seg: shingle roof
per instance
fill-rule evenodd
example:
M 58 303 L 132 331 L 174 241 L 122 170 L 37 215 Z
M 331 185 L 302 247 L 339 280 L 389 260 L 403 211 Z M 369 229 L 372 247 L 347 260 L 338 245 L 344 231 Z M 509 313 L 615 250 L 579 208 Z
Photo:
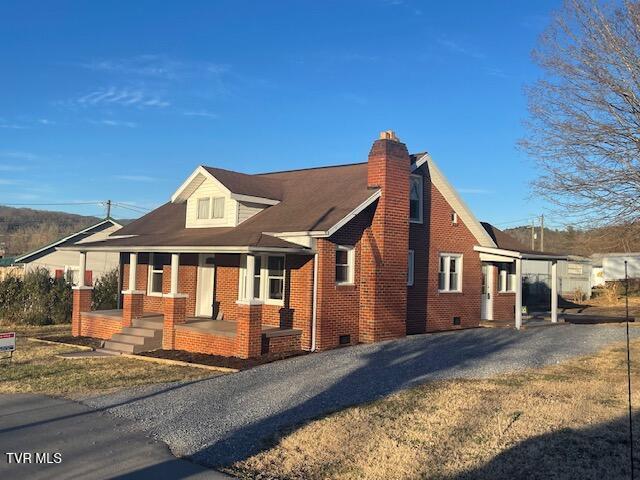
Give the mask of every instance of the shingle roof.
M 494 241 L 499 249 L 519 252 L 524 254 L 537 255 L 563 255 L 557 253 L 536 251 L 529 248 L 515 238 L 492 225 L 486 222 L 480 222 L 481 224 Z
M 167 203 L 122 228 L 116 235 L 136 235 L 128 238 L 116 238 L 90 244 L 85 246 L 212 246 L 301 247 L 264 233 L 276 232 L 327 231 L 369 198 L 375 191 L 367 187 L 367 163 L 354 164 L 251 175 L 204 167 L 234 193 L 271 198 L 276 194 L 281 203 L 268 207 L 236 227 L 185 228 L 186 203 Z

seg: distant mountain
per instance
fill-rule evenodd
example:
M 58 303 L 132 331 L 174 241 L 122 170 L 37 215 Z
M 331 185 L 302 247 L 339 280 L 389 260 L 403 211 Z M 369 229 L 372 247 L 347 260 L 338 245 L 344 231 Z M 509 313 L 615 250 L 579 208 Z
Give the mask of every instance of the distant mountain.
M 4 243 L 5 257 L 16 256 L 34 250 L 51 242 L 69 235 L 100 221 L 99 217 L 72 214 L 64 212 L 58 212 L 8 207 L 0 205 L 0 246 Z M 116 220 L 124 225 L 132 220 Z
M 608 227 L 585 230 L 576 229 L 572 227 L 562 230 L 549 229 L 545 228 L 544 233 L 544 251 L 551 252 L 588 256 L 594 253 L 615 252 L 640 252 L 640 225 L 622 227 Z M 522 226 L 504 230 L 509 234 L 517 239 L 526 246 L 531 247 L 531 226 Z M 540 228 L 536 226 L 535 233 L 537 237 L 535 241 L 535 250 L 540 250 Z

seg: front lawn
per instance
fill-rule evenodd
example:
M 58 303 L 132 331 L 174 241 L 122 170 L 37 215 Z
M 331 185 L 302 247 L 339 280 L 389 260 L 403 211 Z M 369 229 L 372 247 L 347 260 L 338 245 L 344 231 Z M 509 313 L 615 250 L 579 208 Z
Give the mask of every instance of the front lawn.
M 0 331 L 14 331 L 18 332 L 17 347 L 11 363 L 6 360 L 0 361 L 0 393 L 39 393 L 72 397 L 90 394 L 97 394 L 121 388 L 182 380 L 194 380 L 215 375 L 218 373 L 196 368 L 157 364 L 128 358 L 106 357 L 87 359 L 62 359 L 55 356 L 56 354 L 72 352 L 80 349 L 63 345 L 47 344 L 28 340 L 27 336 L 44 337 L 51 335 L 70 335 L 70 325 L 56 325 L 41 327 L 19 327 L 1 326 Z
M 233 466 L 228 471 L 243 478 L 278 479 L 336 479 L 505 478 L 565 478 L 585 479 L 630 478 L 627 409 L 626 351 L 621 344 L 595 355 L 536 370 L 499 376 L 485 380 L 457 380 L 432 382 L 419 387 L 409 389 L 372 403 L 348 409 L 307 424 L 275 439 L 273 447 Z M 633 362 L 636 471 L 640 471 L 640 339 L 632 343 Z

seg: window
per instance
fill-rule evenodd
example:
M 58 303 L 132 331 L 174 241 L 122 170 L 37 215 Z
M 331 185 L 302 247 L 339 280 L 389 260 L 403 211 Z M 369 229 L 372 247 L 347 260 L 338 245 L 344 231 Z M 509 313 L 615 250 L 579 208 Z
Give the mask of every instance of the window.
M 451 215 L 451 221 L 453 225 L 457 225 L 458 223 L 458 216 L 456 212 L 452 212 Z
M 498 292 L 514 292 L 516 284 L 514 269 L 514 263 L 502 263 L 498 265 L 499 272 L 498 283 Z
M 223 197 L 215 197 L 217 198 L 213 198 L 213 218 L 215 219 L 219 219 L 224 217 L 224 204 L 225 198 Z
M 438 282 L 438 289 L 442 292 L 458 292 L 462 291 L 462 255 L 458 254 L 441 254 L 440 256 Z
M 253 272 L 247 272 L 247 266 L 246 255 L 243 255 L 241 263 L 241 269 L 239 281 L 239 299 L 247 300 L 252 299 L 262 300 L 268 303 L 282 305 L 284 300 L 285 278 L 285 256 L 281 255 L 272 256 L 262 255 L 256 255 L 254 261 L 254 268 Z M 247 274 L 252 274 L 254 281 L 253 292 L 247 292 Z
M 197 206 L 197 219 L 209 219 L 209 214 L 210 198 L 208 197 L 206 198 L 202 198 L 198 199 Z
M 350 284 L 354 283 L 354 247 L 350 246 L 336 246 L 336 284 Z
M 410 180 L 410 221 L 416 223 L 422 223 L 423 198 L 423 180 L 421 175 L 411 175 Z
M 581 264 L 573 263 L 568 263 L 567 266 L 567 273 L 570 275 L 582 275 L 583 273 L 583 268 Z
M 261 263 L 262 257 L 256 255 L 254 266 L 254 287 L 253 298 L 259 299 L 261 296 L 260 291 L 261 293 Z
M 161 296 L 163 291 L 163 267 L 165 258 L 165 255 L 150 253 L 149 263 L 148 295 Z
M 268 288 L 268 294 L 267 299 L 272 300 L 283 300 L 284 288 L 284 280 L 285 256 L 269 256 L 268 259 L 267 282 Z
M 407 285 L 409 286 L 413 286 L 414 282 L 414 269 L 415 255 L 414 250 L 410 250 L 409 249 L 408 254 Z
M 79 285 L 80 273 L 80 271 L 78 267 L 72 267 L 66 266 L 65 269 L 65 281 L 73 286 L 75 286 Z

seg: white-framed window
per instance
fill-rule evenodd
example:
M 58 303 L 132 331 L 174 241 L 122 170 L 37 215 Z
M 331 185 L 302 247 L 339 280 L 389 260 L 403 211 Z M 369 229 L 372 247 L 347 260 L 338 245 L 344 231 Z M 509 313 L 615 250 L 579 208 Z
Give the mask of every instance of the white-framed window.
M 224 218 L 224 210 L 225 198 L 223 197 L 214 197 L 212 200 L 212 206 L 213 204 L 212 210 L 213 214 L 212 218 L 217 219 Z
M 199 198 L 197 202 L 197 219 L 201 220 L 204 219 L 209 219 L 210 203 L 210 197 L 204 198 Z
M 462 292 L 462 260 L 463 256 L 459 254 L 444 253 L 440 255 L 439 264 L 438 285 L 439 292 Z
M 457 225 L 458 223 L 458 216 L 456 212 L 452 212 L 451 215 L 451 221 L 453 225 Z
M 151 296 L 162 296 L 163 290 L 163 274 L 164 256 L 161 254 L 157 254 L 151 253 L 149 257 L 148 282 L 147 294 Z
M 412 174 L 410 177 L 410 196 L 409 200 L 410 208 L 410 222 L 417 223 L 422 223 L 423 215 L 423 176 Z
M 568 263 L 567 266 L 567 273 L 570 275 L 582 275 L 583 273 L 583 267 L 581 264 L 577 263 Z
M 64 271 L 64 275 L 65 281 L 73 286 L 79 285 L 80 271 L 79 267 L 73 266 L 65 266 Z
M 254 299 L 261 300 L 268 304 L 280 305 L 284 305 L 285 287 L 285 255 L 256 255 L 254 261 L 254 272 L 247 272 L 246 255 L 243 255 L 241 262 L 241 269 L 239 277 L 239 299 L 247 300 Z M 247 274 L 252 274 L 254 278 L 253 292 L 247 292 Z
M 408 250 L 408 258 L 407 281 L 407 285 L 409 286 L 413 286 L 414 282 L 414 274 L 415 254 L 414 250 Z
M 266 301 L 270 301 L 274 300 L 280 302 L 282 302 L 284 298 L 285 263 L 285 257 L 281 255 L 276 256 L 267 256 L 267 290 Z
M 336 284 L 340 284 L 342 285 L 354 283 L 355 271 L 354 264 L 355 266 L 355 250 L 353 246 L 348 246 L 338 245 L 336 248 L 336 257 L 335 255 L 336 263 L 335 267 L 336 273 Z
M 513 263 L 502 263 L 498 265 L 499 272 L 498 281 L 498 291 L 503 293 L 506 292 L 515 292 L 516 281 L 515 268 Z

